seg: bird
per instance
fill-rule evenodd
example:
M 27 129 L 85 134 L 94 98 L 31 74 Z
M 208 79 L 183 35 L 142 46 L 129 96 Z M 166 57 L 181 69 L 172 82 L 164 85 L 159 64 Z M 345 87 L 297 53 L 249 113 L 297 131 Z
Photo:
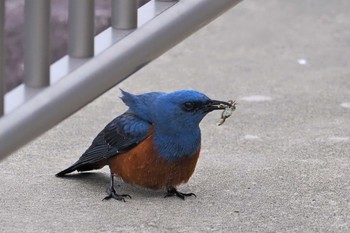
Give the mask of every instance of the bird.
M 199 125 L 203 118 L 210 112 L 231 107 L 232 103 L 211 99 L 204 94 L 194 90 L 182 90 L 171 92 L 151 92 L 140 94 L 132 94 L 121 89 L 121 99 L 128 108 L 124 113 L 118 116 L 109 123 L 105 127 L 95 138 L 87 149 L 76 162 L 66 169 L 56 174 L 57 177 L 63 177 L 67 174 L 75 171 L 82 172 L 101 168 L 108 165 L 110 169 L 110 183 L 107 189 L 107 196 L 102 200 L 114 199 L 125 202 L 125 198 L 131 198 L 130 194 L 120 194 L 116 192 L 114 185 L 114 177 L 120 177 L 124 182 L 154 190 L 166 190 L 166 197 L 175 196 L 184 200 L 186 196 L 197 196 L 193 193 L 184 193 L 177 190 L 177 186 L 188 182 L 194 171 L 199 157 L 201 145 L 201 131 Z

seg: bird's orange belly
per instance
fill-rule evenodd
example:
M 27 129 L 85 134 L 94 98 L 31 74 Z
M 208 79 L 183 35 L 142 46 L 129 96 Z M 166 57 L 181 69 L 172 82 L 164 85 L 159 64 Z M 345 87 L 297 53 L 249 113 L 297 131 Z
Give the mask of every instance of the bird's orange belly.
M 109 161 L 111 172 L 117 176 L 121 177 L 125 182 L 148 188 L 155 189 L 174 187 L 182 183 L 186 183 L 193 173 L 199 156 L 199 149 L 194 155 L 185 157 L 174 162 L 168 161 L 157 155 L 157 152 L 151 143 L 152 137 L 149 137 L 134 148 L 127 152 L 116 156 Z

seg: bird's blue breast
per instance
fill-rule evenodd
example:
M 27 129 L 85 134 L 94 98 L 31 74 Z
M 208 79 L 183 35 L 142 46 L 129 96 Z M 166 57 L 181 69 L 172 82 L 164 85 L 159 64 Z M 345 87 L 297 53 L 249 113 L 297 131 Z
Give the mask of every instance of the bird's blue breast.
M 170 133 L 158 132 L 155 128 L 154 136 L 154 140 L 155 146 L 160 156 L 164 158 L 169 161 L 175 161 L 185 157 L 189 157 L 194 155 L 200 148 L 201 142 L 201 134 L 199 128 L 195 130 L 187 133 L 177 134 L 169 132 Z

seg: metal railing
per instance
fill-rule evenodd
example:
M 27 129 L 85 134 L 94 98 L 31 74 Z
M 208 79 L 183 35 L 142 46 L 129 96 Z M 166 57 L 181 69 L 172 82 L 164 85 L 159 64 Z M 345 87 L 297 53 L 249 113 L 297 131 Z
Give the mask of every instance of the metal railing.
M 137 9 L 137 0 L 112 0 L 112 26 L 93 38 L 94 22 L 94 0 L 69 0 L 68 39 L 68 55 L 49 66 L 49 38 L 50 0 L 25 0 L 25 7 L 25 75 L 23 84 L 4 95 L 3 61 L 4 57 L 3 41 L 4 35 L 4 0 L 0 0 L 0 115 L 3 111 L 4 116 L 0 118 L 0 160 L 4 158 L 17 149 L 49 129 L 84 106 L 135 72 L 235 5 L 242 0 L 152 0 Z

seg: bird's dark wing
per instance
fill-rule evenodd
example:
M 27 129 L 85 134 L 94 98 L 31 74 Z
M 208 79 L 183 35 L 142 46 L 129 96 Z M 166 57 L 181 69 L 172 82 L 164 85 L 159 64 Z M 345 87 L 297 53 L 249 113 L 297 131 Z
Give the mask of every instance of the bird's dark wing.
M 75 170 L 83 171 L 100 168 L 101 167 L 100 163 L 110 158 L 130 149 L 138 144 L 146 138 L 151 128 L 151 123 L 148 122 L 141 119 L 132 113 L 126 112 L 113 120 L 101 131 L 93 141 L 91 145 L 79 159 L 78 161 L 68 168 L 55 175 L 58 176 L 62 176 Z

